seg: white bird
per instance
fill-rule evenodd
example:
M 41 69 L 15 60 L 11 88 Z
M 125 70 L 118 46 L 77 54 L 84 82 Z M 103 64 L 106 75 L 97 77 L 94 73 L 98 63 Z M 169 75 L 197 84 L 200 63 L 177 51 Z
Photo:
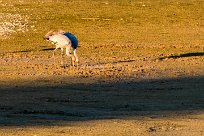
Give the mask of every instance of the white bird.
M 71 57 L 71 65 L 74 66 L 76 61 L 78 67 L 78 57 L 76 51 L 77 46 L 78 48 L 78 41 L 76 37 L 72 34 L 67 32 L 61 31 L 55 32 L 57 31 L 49 31 L 45 36 L 44 38 L 51 42 L 52 44 L 56 45 L 56 47 L 54 51 L 53 52 L 53 56 L 55 59 L 55 51 L 60 48 L 61 50 L 61 63 L 63 66 L 63 49 L 66 48 L 66 55 L 69 57 Z M 73 50 L 73 56 L 71 53 L 71 47 Z

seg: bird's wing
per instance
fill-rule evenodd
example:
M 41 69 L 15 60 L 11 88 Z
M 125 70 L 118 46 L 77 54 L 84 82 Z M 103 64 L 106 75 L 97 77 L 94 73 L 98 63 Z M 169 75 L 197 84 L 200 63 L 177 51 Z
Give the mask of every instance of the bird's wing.
M 70 40 L 65 36 L 61 34 L 56 34 L 58 35 L 53 35 L 49 37 L 49 40 L 56 44 L 64 46 L 65 45 L 66 45 L 70 44 Z

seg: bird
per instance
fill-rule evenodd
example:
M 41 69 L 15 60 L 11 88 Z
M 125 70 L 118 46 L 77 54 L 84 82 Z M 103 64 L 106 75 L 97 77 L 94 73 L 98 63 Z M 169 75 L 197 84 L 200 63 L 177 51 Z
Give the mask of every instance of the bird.
M 63 51 L 65 47 L 66 51 L 66 55 L 71 58 L 71 65 L 74 66 L 75 66 L 75 62 L 76 62 L 76 66 L 78 67 L 78 63 L 79 61 L 78 56 L 76 52 L 76 50 L 78 46 L 78 38 L 77 40 L 76 36 L 69 32 L 66 32 L 62 30 L 54 31 L 56 30 L 51 30 L 43 37 L 48 41 L 49 41 L 56 46 L 53 52 L 53 56 L 55 59 L 55 53 L 57 49 L 61 49 L 61 64 L 64 65 L 63 60 L 63 54 L 64 56 Z M 72 55 L 71 50 L 73 50 L 73 54 Z

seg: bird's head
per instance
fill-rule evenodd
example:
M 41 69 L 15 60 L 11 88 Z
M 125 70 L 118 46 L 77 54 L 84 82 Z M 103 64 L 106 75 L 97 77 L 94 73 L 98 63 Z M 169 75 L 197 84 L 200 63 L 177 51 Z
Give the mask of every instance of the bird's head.
M 57 33 L 53 30 L 50 30 L 44 37 L 43 36 L 44 40 L 49 40 L 49 37 L 56 34 Z

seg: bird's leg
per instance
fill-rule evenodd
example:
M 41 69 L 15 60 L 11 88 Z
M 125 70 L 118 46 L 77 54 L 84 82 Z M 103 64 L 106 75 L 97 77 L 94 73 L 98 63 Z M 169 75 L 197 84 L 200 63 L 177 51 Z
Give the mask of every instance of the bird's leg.
M 57 49 L 58 48 L 54 49 L 53 53 L 54 65 L 56 64 L 55 61 L 55 53 Z
M 76 51 L 76 50 L 75 48 L 73 52 L 74 54 L 76 65 L 76 67 L 78 67 L 78 63 L 79 61 Z
M 73 55 L 69 53 L 71 52 L 70 51 L 71 45 L 68 45 L 66 48 L 66 55 L 71 58 L 71 66 L 75 65 L 74 64 L 74 61 L 75 59 Z
M 70 52 L 71 61 L 71 65 L 74 66 L 75 66 L 75 59 L 74 54 L 73 56 Z
M 72 66 L 75 66 L 75 58 L 72 54 Z
M 61 48 L 61 65 L 64 66 L 64 61 L 63 54 L 64 56 L 63 52 L 63 48 Z

